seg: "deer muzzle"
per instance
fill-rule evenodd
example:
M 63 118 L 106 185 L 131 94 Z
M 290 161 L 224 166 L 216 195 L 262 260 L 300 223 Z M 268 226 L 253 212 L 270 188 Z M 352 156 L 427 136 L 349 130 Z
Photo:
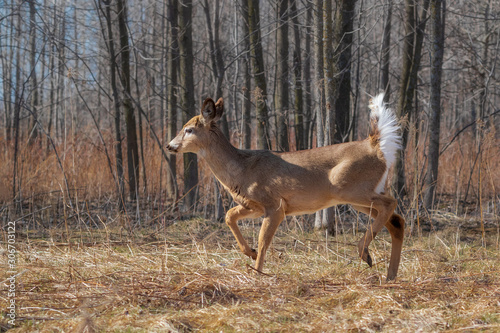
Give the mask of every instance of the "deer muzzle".
M 167 152 L 173 153 L 177 153 L 178 151 L 178 146 L 174 144 L 172 142 L 168 144 L 167 143 L 166 149 L 169 151 Z

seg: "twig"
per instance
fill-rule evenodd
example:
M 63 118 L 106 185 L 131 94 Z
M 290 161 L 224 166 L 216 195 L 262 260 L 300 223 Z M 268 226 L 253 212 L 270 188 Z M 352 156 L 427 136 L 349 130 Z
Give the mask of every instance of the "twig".
M 275 277 L 275 276 L 264 273 L 262 271 L 258 270 L 250 265 L 248 264 L 246 264 L 247 270 L 248 268 L 257 272 L 260 274 L 270 277 Z
M 440 152 L 439 155 L 442 155 L 445 151 L 458 137 L 458 136 L 468 128 L 472 126 L 477 123 L 479 119 L 475 119 L 477 120 L 475 120 L 464 127 L 460 130 L 456 132 L 452 139 L 446 144 Z M 481 118 L 480 119 L 485 119 L 491 116 L 494 116 L 500 113 L 500 110 L 498 110 L 488 115 Z

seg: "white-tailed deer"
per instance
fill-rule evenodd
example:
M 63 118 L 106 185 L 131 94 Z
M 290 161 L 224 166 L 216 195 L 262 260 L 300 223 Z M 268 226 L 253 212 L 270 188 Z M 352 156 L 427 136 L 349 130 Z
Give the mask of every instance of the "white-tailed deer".
M 368 138 L 364 141 L 350 142 L 301 151 L 280 153 L 264 150 L 240 150 L 231 145 L 216 124 L 223 112 L 223 102 L 222 98 L 215 103 L 210 97 L 203 102 L 200 115 L 194 117 L 186 123 L 178 135 L 166 147 L 172 153 L 194 152 L 205 159 L 212 172 L 231 195 L 238 205 L 227 212 L 225 220 L 235 237 L 242 252 L 256 260 L 256 270 L 262 271 L 266 252 L 278 227 L 285 216 L 310 213 L 339 204 L 351 204 L 354 209 L 372 216 L 375 220 L 358 243 L 359 256 L 371 266 L 372 262 L 368 249 L 369 244 L 385 225 L 389 231 L 392 239 L 392 247 L 387 280 L 392 280 L 396 277 L 399 265 L 404 234 L 404 218 L 394 213 L 397 203 L 395 199 L 384 193 L 388 171 L 400 146 L 399 126 L 393 113 L 384 105 L 382 93 L 371 101 L 371 120 Z M 243 237 L 237 225 L 237 221 L 244 218 L 255 218 L 264 217 L 258 240 L 258 251 L 251 249 Z

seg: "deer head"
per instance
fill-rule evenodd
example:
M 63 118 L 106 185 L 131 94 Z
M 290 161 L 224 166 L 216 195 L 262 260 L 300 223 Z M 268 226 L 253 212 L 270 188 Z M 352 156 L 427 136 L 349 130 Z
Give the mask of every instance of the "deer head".
M 166 147 L 169 152 L 176 153 L 185 153 L 189 152 L 193 153 L 197 153 L 210 142 L 209 137 L 210 130 L 220 118 L 223 112 L 223 99 L 221 98 L 215 103 L 211 98 L 207 98 L 203 103 L 200 113 L 200 115 L 194 117 L 186 123 L 178 134 Z

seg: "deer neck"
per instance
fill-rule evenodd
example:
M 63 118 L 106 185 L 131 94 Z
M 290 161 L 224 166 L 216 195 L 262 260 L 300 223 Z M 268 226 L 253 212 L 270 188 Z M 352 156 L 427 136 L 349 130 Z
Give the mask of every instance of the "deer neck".
M 227 187 L 231 188 L 234 184 L 237 178 L 238 180 L 244 168 L 244 163 L 238 149 L 232 145 L 218 128 L 211 129 L 210 137 L 211 139 L 209 144 L 198 152 L 205 160 L 213 173 L 218 180 Z

